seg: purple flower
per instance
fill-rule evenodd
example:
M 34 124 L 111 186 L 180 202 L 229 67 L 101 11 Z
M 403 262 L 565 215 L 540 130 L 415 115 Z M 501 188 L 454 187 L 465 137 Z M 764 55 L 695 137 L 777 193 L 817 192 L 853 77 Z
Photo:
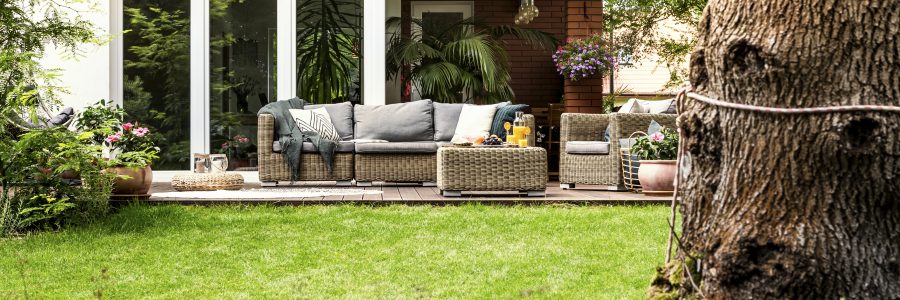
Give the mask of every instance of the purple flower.
M 661 132 L 658 132 L 651 134 L 649 138 L 654 141 L 656 142 L 660 142 L 664 140 L 665 138 L 665 137 Z

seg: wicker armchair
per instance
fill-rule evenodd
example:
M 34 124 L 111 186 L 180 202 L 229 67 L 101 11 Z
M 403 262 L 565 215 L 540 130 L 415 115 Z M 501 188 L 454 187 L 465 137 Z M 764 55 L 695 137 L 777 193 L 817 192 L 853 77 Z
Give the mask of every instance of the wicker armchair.
M 618 113 L 612 114 L 578 114 L 568 113 L 562 115 L 561 123 L 560 168 L 560 184 L 563 189 L 575 188 L 575 184 L 599 185 L 604 186 L 609 190 L 624 190 L 621 166 L 621 155 L 619 139 L 628 138 L 636 131 L 646 131 L 652 119 L 665 127 L 674 128 L 677 115 L 667 114 Z M 609 155 L 581 154 L 568 154 L 565 149 L 568 141 L 602 141 L 608 125 L 611 130 Z

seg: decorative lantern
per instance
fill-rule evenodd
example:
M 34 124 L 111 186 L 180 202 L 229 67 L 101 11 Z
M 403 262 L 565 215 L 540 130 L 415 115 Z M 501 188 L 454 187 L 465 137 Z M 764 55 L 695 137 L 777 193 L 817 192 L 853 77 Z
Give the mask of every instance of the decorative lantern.
M 209 154 L 210 169 L 210 173 L 223 173 L 227 171 L 228 165 L 228 160 L 226 154 Z
M 192 157 L 193 169 L 194 173 L 210 173 L 210 165 L 209 154 L 194 153 Z
M 515 18 L 515 24 L 520 25 L 528 24 L 535 18 L 539 16 L 539 9 L 535 5 L 533 0 L 520 0 L 520 5 L 519 10 Z

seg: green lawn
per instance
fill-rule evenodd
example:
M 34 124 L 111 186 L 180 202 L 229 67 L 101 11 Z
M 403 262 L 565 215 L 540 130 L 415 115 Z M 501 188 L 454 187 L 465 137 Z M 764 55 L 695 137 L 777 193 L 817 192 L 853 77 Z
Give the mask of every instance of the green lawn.
M 348 205 L 293 207 L 253 206 L 249 207 L 143 206 L 125 207 L 102 223 L 16 239 L 0 240 L 0 298 L 23 298 L 25 291 L 30 298 L 90 298 L 98 289 L 107 298 L 332 298 L 611 298 L 643 298 L 656 266 L 664 260 L 668 207 L 546 206 L 401 206 L 373 207 Z

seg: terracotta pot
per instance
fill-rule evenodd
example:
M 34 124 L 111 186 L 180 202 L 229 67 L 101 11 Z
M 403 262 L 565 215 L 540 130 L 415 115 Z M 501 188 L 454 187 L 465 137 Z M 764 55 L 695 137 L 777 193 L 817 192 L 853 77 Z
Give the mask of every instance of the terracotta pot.
M 107 171 L 119 175 L 125 175 L 130 177 L 130 179 L 125 179 L 117 178 L 114 183 L 112 193 L 116 195 L 146 195 L 151 188 L 153 175 L 151 167 L 148 166 L 142 169 L 134 169 L 123 167 L 115 167 L 107 169 Z
M 672 195 L 675 189 L 674 184 L 676 173 L 676 160 L 641 160 L 638 175 L 640 183 L 644 193 L 648 195 Z

